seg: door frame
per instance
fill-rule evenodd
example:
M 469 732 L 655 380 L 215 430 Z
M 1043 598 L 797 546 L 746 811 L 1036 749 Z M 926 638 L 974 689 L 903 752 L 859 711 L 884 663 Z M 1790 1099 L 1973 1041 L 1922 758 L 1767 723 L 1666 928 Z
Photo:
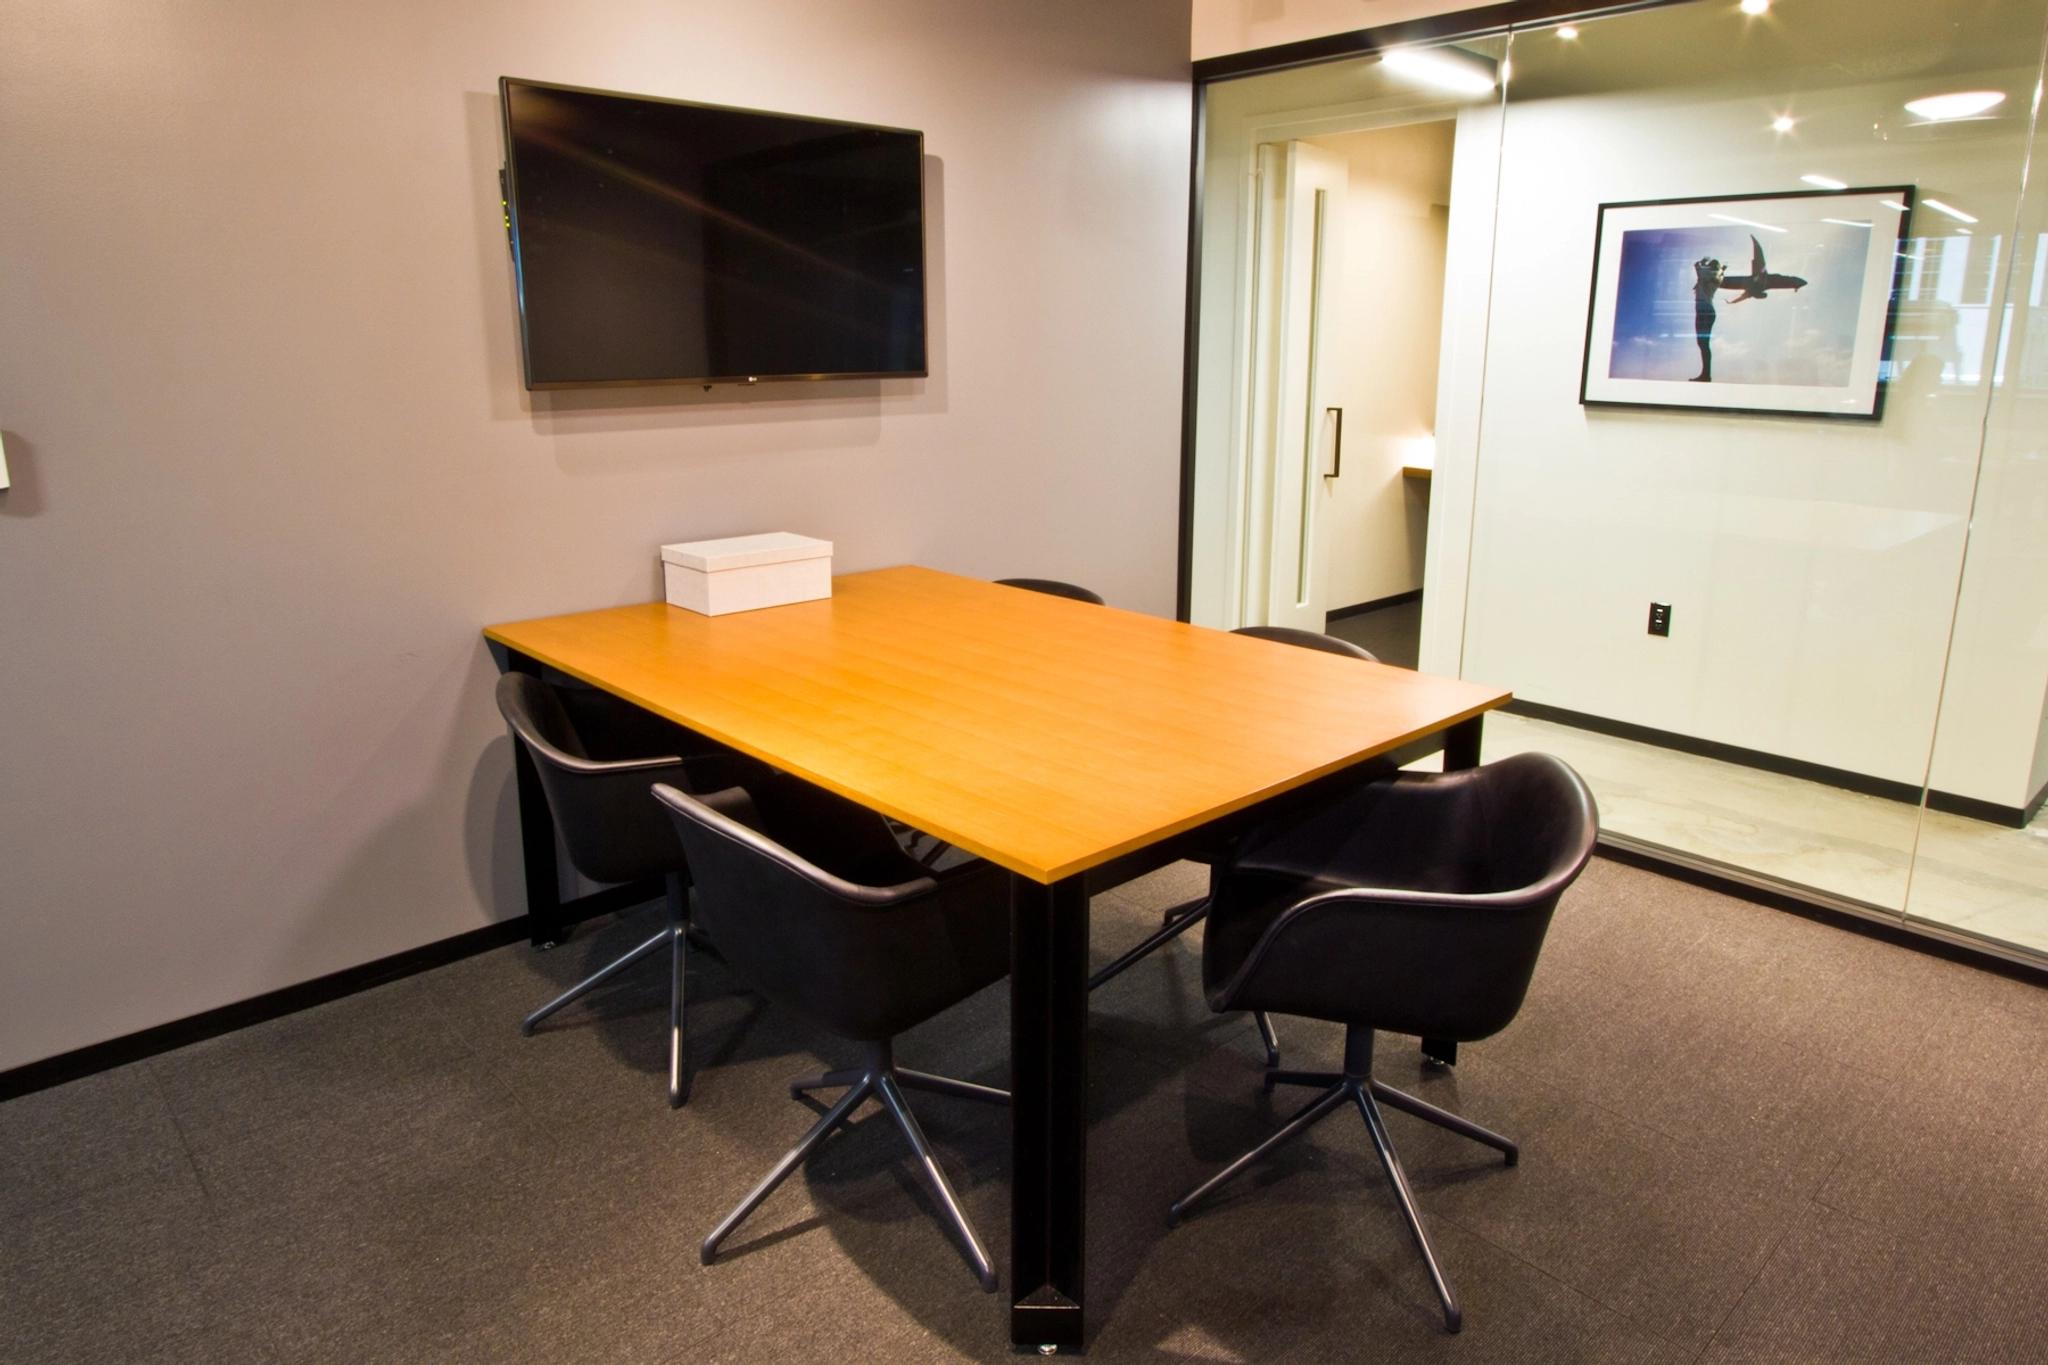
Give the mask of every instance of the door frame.
M 1213 83 L 1367 56 L 1397 46 L 1500 36 L 1523 28 L 1546 27 L 1566 21 L 1696 2 L 1692 0 L 1624 0 L 1620 3 L 1589 4 L 1584 0 L 1513 0 L 1495 4 L 1193 62 L 1189 197 L 1184 320 L 1183 388 L 1175 617 L 1184 622 L 1191 618 L 1196 504 L 1196 443 L 1203 234 L 1204 171 L 1209 141 L 1208 92 Z

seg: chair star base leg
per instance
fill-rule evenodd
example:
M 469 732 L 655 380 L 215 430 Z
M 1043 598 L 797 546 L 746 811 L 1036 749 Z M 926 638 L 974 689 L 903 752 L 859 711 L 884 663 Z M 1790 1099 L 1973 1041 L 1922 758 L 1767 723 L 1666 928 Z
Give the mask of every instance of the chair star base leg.
M 1259 1146 L 1241 1156 L 1168 1208 L 1168 1225 L 1177 1225 L 1193 1207 L 1267 1156 L 1292 1141 L 1348 1101 L 1361 1114 L 1442 1307 L 1447 1332 L 1458 1333 L 1462 1327 L 1462 1314 L 1389 1135 L 1378 1102 L 1382 1102 L 1460 1135 L 1502 1151 L 1509 1166 L 1517 1163 L 1520 1149 L 1513 1141 L 1371 1078 L 1372 1030 L 1354 1027 L 1347 1032 L 1344 1074 L 1267 1071 L 1267 1089 L 1276 1084 L 1323 1085 L 1327 1088 Z
M 927 1182 L 961 1244 L 984 1291 L 994 1292 L 998 1282 L 992 1260 L 948 1181 L 903 1094 L 906 1087 L 987 1103 L 1008 1104 L 1011 1095 L 1000 1089 L 896 1067 L 889 1041 L 867 1044 L 864 1065 L 800 1079 L 789 1086 L 793 1098 L 815 1089 L 850 1087 L 726 1218 L 705 1238 L 699 1251 L 702 1264 L 712 1264 L 723 1241 L 868 1098 L 880 1099 L 912 1149 Z

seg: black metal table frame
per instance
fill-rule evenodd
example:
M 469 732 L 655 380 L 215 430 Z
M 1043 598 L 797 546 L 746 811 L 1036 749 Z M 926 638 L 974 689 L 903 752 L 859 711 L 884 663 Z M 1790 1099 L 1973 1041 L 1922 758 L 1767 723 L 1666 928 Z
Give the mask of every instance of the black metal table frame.
M 1078 874 L 1047 884 L 1012 874 L 1011 1069 L 1012 1107 L 1011 1340 L 1020 1349 L 1043 1352 L 1080 1350 L 1084 1345 L 1089 895 L 1163 861 L 1140 855 L 1123 875 Z M 565 901 L 560 894 L 555 826 L 537 772 L 522 745 L 513 744 L 531 942 L 538 948 L 553 947 L 580 921 L 663 896 L 662 880 L 616 886 Z M 1478 766 L 1483 718 L 1474 717 L 1442 730 L 1445 771 Z M 501 670 L 544 674 L 539 661 L 493 643 Z M 1455 1044 L 1425 1039 L 1424 1052 L 1443 1062 L 1455 1061 Z

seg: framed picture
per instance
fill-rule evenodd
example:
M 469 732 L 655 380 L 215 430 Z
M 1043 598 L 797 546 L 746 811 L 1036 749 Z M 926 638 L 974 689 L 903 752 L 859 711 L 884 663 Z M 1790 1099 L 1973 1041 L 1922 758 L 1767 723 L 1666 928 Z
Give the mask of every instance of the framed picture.
M 1583 404 L 1801 414 L 1871 420 L 1879 418 L 1896 295 L 1894 284 L 1914 200 L 1911 186 L 1607 204 L 1600 207 L 1580 400 Z

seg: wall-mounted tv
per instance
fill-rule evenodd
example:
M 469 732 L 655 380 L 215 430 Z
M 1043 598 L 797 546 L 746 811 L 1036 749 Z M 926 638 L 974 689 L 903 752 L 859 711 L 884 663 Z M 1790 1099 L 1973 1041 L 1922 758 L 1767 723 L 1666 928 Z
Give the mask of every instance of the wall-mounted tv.
M 920 132 L 580 89 L 507 77 L 500 82 L 508 154 L 505 193 L 518 290 L 526 382 L 529 389 L 612 384 L 911 376 L 927 374 Z

